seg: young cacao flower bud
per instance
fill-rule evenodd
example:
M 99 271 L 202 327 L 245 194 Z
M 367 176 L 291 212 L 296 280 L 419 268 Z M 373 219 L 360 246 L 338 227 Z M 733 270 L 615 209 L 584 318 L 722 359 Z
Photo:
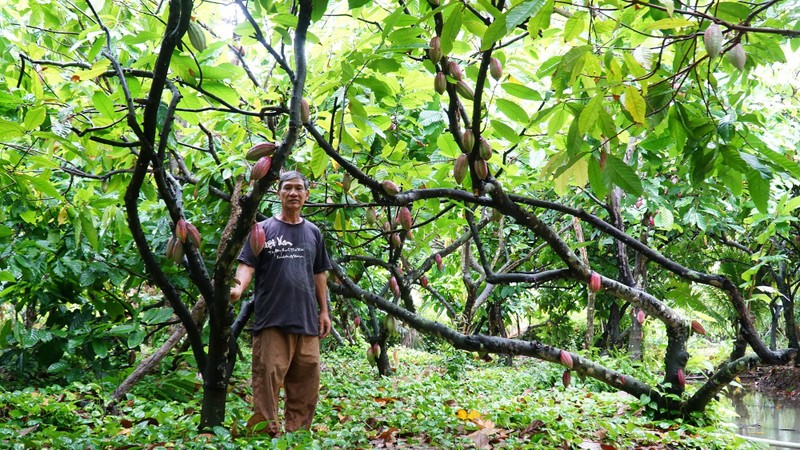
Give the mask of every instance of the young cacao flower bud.
M 495 80 L 499 80 L 502 75 L 502 64 L 498 59 L 493 57 L 494 58 L 490 58 L 489 65 L 489 70 L 490 74 Z
M 691 327 L 694 332 L 701 335 L 705 335 L 706 334 L 706 330 L 704 328 L 701 323 L 694 319 L 691 323 Z
M 454 61 L 449 61 L 448 66 L 448 74 L 453 78 L 458 81 L 461 81 L 463 77 L 463 74 L 459 65 Z
M 182 217 L 176 224 L 175 230 L 175 234 L 181 243 L 185 243 L 187 236 L 187 223 Z
M 246 159 L 252 161 L 256 161 L 265 156 L 271 156 L 278 147 L 275 143 L 271 142 L 263 142 L 253 146 L 246 154 Z
M 438 253 L 437 252 L 434 256 L 434 259 L 438 269 L 440 272 L 443 271 L 443 263 L 442 256 Z
M 456 84 L 456 90 L 458 94 L 464 98 L 469 100 L 473 100 L 474 96 L 474 91 L 465 81 L 461 80 Z
M 475 142 L 474 134 L 471 129 L 468 128 L 463 131 L 462 138 L 463 150 L 468 153 L 471 152 L 474 146 Z
M 251 170 L 251 181 L 256 181 L 264 177 L 268 172 L 271 166 L 272 160 L 271 156 L 262 156 L 256 163 Z
M 480 137 L 479 142 L 479 156 L 483 159 L 488 161 L 491 158 L 492 154 L 491 146 L 485 138 Z
M 431 61 L 436 64 L 441 60 L 442 54 L 440 43 L 440 36 L 434 36 L 430 41 L 430 46 L 428 50 L 428 56 Z
M 569 369 L 565 369 L 562 375 L 562 385 L 566 388 L 570 386 L 571 382 L 571 372 Z
M 191 223 L 187 222 L 186 225 L 187 236 L 192 242 L 196 248 L 200 248 L 201 237 L 197 228 Z
M 746 61 L 746 54 L 741 44 L 736 44 L 728 53 L 728 58 L 731 63 L 740 71 L 744 68 Z
M 305 98 L 301 98 L 300 108 L 301 122 L 304 123 L 308 123 L 310 120 L 310 108 L 309 104 L 306 100 Z
M 570 353 L 563 350 L 561 350 L 560 354 L 560 358 L 561 364 L 568 368 L 568 369 L 572 369 L 573 367 L 573 360 Z
M 256 221 L 251 228 L 249 239 L 249 244 L 252 251 L 255 256 L 258 256 L 265 246 L 266 242 L 266 234 L 262 226 Z
M 397 194 L 400 192 L 400 188 L 393 182 L 389 180 L 385 180 L 381 182 L 381 185 L 383 189 L 387 194 L 392 196 Z
M 601 276 L 596 272 L 592 271 L 590 277 L 589 289 L 593 292 L 598 292 L 601 288 L 602 287 Z
M 722 47 L 723 38 L 721 30 L 718 24 L 712 22 L 705 31 L 703 38 L 708 56 L 712 59 L 720 54 Z
M 397 220 L 403 228 L 407 231 L 411 229 L 412 225 L 412 217 L 410 211 L 407 207 L 401 207 L 397 215 Z
M 678 384 L 683 388 L 684 386 L 685 388 L 686 380 L 685 374 L 682 368 L 678 368 L 677 373 L 677 380 Z
M 457 184 L 461 184 L 465 177 L 467 173 L 468 163 L 468 155 L 461 153 L 457 158 L 454 164 L 454 178 Z
M 446 88 L 446 77 L 443 72 L 439 71 L 436 75 L 434 81 L 434 87 L 436 92 L 441 95 L 445 92 Z
M 482 159 L 477 159 L 474 164 L 475 173 L 479 179 L 484 180 L 488 178 L 489 174 L 488 165 L 486 161 Z

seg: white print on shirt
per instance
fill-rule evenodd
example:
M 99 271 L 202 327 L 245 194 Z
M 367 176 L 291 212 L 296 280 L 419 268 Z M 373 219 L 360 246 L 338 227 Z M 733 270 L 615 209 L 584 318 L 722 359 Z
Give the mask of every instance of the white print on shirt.
M 294 247 L 293 243 L 283 238 L 283 236 L 281 236 L 268 240 L 265 244 L 265 248 L 271 251 L 276 259 L 289 259 L 304 258 L 304 249 L 301 247 Z

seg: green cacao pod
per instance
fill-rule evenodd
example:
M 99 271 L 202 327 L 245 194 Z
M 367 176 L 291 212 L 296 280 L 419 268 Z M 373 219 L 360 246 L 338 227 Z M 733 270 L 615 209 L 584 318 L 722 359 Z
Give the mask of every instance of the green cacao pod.
M 196 22 L 192 21 L 189 25 L 187 33 L 189 37 L 190 42 L 194 48 L 198 51 L 203 51 L 206 47 L 206 40 L 204 32 L 200 26 Z

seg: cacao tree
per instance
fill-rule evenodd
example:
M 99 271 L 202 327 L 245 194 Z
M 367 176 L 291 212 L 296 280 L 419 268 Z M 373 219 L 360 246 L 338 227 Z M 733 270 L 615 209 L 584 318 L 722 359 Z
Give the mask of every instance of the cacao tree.
M 269 189 L 283 168 L 300 168 L 314 181 L 308 215 L 324 229 L 336 264 L 330 286 L 337 299 L 370 309 L 371 349 L 386 369 L 387 317 L 465 350 L 529 356 L 554 363 L 639 397 L 647 394 L 667 416 L 687 415 L 702 410 L 725 385 L 748 366 L 789 364 L 797 348 L 771 348 L 762 341 L 743 291 L 708 260 L 676 248 L 702 248 L 703 236 L 723 236 L 713 223 L 773 214 L 781 208 L 776 200 L 800 180 L 794 134 L 774 135 L 796 124 L 796 98 L 779 83 L 798 41 L 796 1 L 716 2 L 703 6 L 667 1 L 554 2 L 550 0 L 507 1 L 243 1 L 220 5 L 187 0 L 106 2 L 45 0 L 2 11 L 4 63 L 0 109 L 2 186 L 27 185 L 25 200 L 4 209 L 3 231 L 19 249 L 24 231 L 8 226 L 27 210 L 48 206 L 31 220 L 52 225 L 100 253 L 137 255 L 125 264 L 158 290 L 183 326 L 203 384 L 202 427 L 223 422 L 226 394 L 249 304 L 236 315 L 228 299 L 234 263 L 258 214 L 271 215 Z M 547 302 L 547 320 L 564 317 L 575 305 L 559 304 L 558 292 L 585 293 L 597 293 L 596 317 L 605 318 L 607 338 L 618 346 L 624 316 L 663 328 L 669 340 L 660 381 L 653 382 L 616 371 L 540 337 L 526 340 L 506 337 L 505 316 L 512 310 L 532 311 Z M 702 286 L 726 299 L 719 306 L 744 344 L 696 390 L 686 393 L 687 340 L 701 329 L 662 285 Z M 21 296 L 27 272 L 5 264 L 1 288 Z M 418 295 L 444 308 L 451 320 L 436 322 L 419 315 Z M 204 338 L 204 319 L 190 310 L 199 303 L 206 309 L 208 333 Z M 585 238 L 576 238 L 574 221 L 579 221 Z M 272 154 L 249 158 L 267 145 Z M 731 204 L 738 212 L 724 219 Z

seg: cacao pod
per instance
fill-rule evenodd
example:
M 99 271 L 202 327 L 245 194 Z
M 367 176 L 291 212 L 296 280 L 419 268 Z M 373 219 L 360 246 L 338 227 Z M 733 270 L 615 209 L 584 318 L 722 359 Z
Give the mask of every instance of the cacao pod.
M 566 388 L 570 386 L 571 382 L 571 372 L 569 369 L 565 369 L 562 375 L 562 385 Z
M 343 176 L 342 185 L 344 192 L 349 192 L 351 187 L 352 177 L 349 173 L 345 173 Z
M 474 164 L 475 172 L 478 178 L 482 180 L 486 180 L 489 176 L 488 165 L 486 161 L 482 159 L 477 159 Z
M 488 161 L 491 158 L 492 154 L 491 146 L 485 138 L 481 137 L 479 140 L 479 156 L 483 159 Z
M 489 65 L 489 70 L 490 74 L 495 80 L 499 80 L 502 75 L 502 65 L 500 61 L 496 58 L 490 58 Z
M 166 245 L 166 252 L 165 254 L 166 258 L 171 259 L 173 258 L 174 250 L 176 246 L 176 245 L 180 245 L 178 240 L 175 236 L 171 236 Z
M 397 194 L 400 192 L 400 188 L 393 182 L 389 180 L 385 180 L 381 182 L 381 185 L 383 189 L 387 194 L 392 196 Z
M 246 154 L 245 158 L 250 161 L 257 161 L 261 158 L 265 156 L 271 156 L 277 148 L 278 146 L 271 142 L 263 142 L 253 146 Z
M 440 44 L 440 36 L 434 36 L 430 41 L 430 46 L 428 50 L 428 56 L 431 61 L 436 64 L 440 61 L 442 56 L 442 52 Z
M 177 242 L 174 247 L 172 257 L 175 264 L 179 264 L 182 262 L 184 255 L 184 249 L 181 243 Z
M 412 217 L 410 211 L 407 207 L 401 207 L 397 214 L 398 218 L 398 223 L 407 231 L 411 229 L 412 225 Z
M 685 387 L 686 381 L 685 373 L 684 372 L 682 368 L 678 368 L 677 373 L 677 380 L 678 384 L 682 387 Z
M 360 326 L 361 322 L 361 317 L 356 315 L 353 321 L 354 327 L 357 328 Z
M 728 58 L 731 63 L 740 71 L 744 68 L 746 61 L 746 54 L 741 44 L 736 44 L 728 53 Z
M 471 129 L 465 129 L 462 135 L 462 142 L 464 151 L 468 153 L 471 152 L 474 146 L 475 142 L 474 134 Z
M 390 243 L 393 248 L 399 248 L 402 246 L 402 242 L 399 233 L 395 232 L 396 233 L 392 233 L 390 239 Z
M 200 26 L 195 21 L 191 21 L 187 32 L 189 40 L 192 45 L 197 51 L 202 52 L 206 47 L 206 40 L 204 32 Z
M 366 352 L 366 356 L 368 361 L 372 366 L 376 363 L 377 359 L 378 356 L 374 350 L 374 346 L 370 345 L 367 350 Z
M 249 244 L 252 251 L 255 256 L 258 256 L 265 246 L 266 242 L 266 234 L 263 228 L 260 224 L 256 222 L 251 228 L 249 239 Z
M 691 327 L 694 332 L 701 335 L 705 335 L 706 334 L 706 330 L 704 328 L 701 323 L 694 319 L 691 323 Z
M 471 100 L 474 98 L 474 91 L 465 81 L 461 80 L 456 84 L 456 90 L 459 95 L 466 99 Z
M 436 92 L 441 95 L 445 92 L 447 83 L 446 78 L 443 72 L 439 71 L 436 75 L 434 81 L 434 87 Z
M 301 98 L 300 108 L 301 122 L 304 123 L 308 123 L 310 120 L 310 108 L 309 104 L 306 100 L 305 98 Z
M 457 184 L 461 184 L 465 177 L 467 173 L 468 161 L 468 155 L 461 153 L 457 158 L 454 164 L 454 178 Z
M 392 223 L 391 225 L 389 221 L 384 221 L 381 228 L 384 232 L 388 232 L 392 230 L 393 230 L 393 228 Z
M 438 253 L 436 253 L 434 257 L 435 262 L 439 271 L 443 271 L 443 263 L 442 256 Z
M 256 163 L 251 170 L 251 181 L 256 181 L 264 177 L 268 172 L 271 166 L 272 160 L 270 156 L 262 156 Z
M 421 285 L 425 288 L 427 288 L 429 284 L 429 282 L 426 276 L 424 275 L 422 275 L 420 279 L 420 281 Z
M 568 368 L 568 369 L 572 369 L 573 367 L 573 361 L 572 357 L 570 353 L 563 350 L 561 350 L 560 354 L 560 358 L 561 364 Z
M 379 344 L 378 343 L 374 343 L 372 346 L 373 352 L 376 358 L 377 359 L 380 355 L 382 350 Z
M 369 207 L 366 212 L 366 217 L 367 223 L 371 225 L 375 223 L 377 220 L 377 213 L 374 207 Z
M 186 227 L 187 222 L 182 218 L 176 223 L 175 234 L 181 243 L 185 243 L 187 235 L 187 225 Z
M 703 38 L 708 56 L 712 59 L 719 55 L 722 48 L 723 38 L 721 30 L 718 24 L 712 22 L 705 31 Z
M 637 320 L 639 324 L 643 324 L 645 322 L 646 316 L 643 310 L 639 310 L 637 313 Z
M 602 285 L 601 276 L 596 272 L 592 271 L 590 277 L 589 289 L 593 292 L 597 292 L 601 289 Z
M 454 61 L 449 61 L 448 66 L 448 72 L 451 77 L 458 81 L 461 81 L 463 77 L 463 74 L 459 65 Z
M 199 232 L 197 228 L 191 223 L 187 222 L 186 225 L 187 232 L 187 236 L 192 242 L 196 248 L 200 248 L 201 237 Z
M 385 316 L 384 325 L 388 335 L 392 335 L 396 334 L 397 330 L 397 324 L 396 320 L 393 316 L 389 315 Z
M 390 279 L 390 288 L 395 297 L 399 297 L 400 295 L 400 290 L 398 282 L 396 278 L 397 277 L 392 276 Z

